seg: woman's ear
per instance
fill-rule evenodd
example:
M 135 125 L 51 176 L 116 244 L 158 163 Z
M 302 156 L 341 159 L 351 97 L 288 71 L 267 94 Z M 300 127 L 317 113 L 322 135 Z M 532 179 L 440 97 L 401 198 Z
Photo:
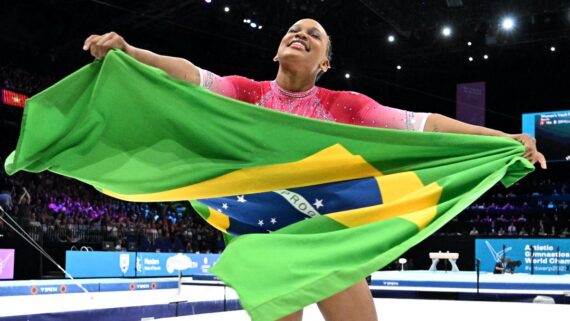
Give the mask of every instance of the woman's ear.
M 330 65 L 330 61 L 327 59 L 323 60 L 320 65 L 320 70 L 321 68 L 322 72 L 327 72 L 329 70 L 331 66 Z

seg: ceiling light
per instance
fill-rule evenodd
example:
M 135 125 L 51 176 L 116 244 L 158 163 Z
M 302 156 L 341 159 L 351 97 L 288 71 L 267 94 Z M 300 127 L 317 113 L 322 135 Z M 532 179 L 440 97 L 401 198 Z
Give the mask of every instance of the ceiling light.
M 502 19 L 501 26 L 503 30 L 509 31 L 515 28 L 515 22 L 514 18 L 510 17 L 506 17 Z

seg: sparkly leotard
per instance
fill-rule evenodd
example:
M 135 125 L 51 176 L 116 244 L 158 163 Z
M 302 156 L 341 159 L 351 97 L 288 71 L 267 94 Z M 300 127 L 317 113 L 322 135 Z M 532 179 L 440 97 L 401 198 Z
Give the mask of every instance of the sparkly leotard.
M 223 96 L 280 111 L 317 119 L 356 125 L 418 131 L 422 132 L 429 113 L 415 113 L 382 105 L 365 95 L 348 91 L 335 91 L 316 86 L 306 91 L 300 92 L 293 92 L 283 89 L 274 81 L 256 81 L 240 76 L 231 76 L 221 77 L 206 70 L 200 69 L 201 86 Z

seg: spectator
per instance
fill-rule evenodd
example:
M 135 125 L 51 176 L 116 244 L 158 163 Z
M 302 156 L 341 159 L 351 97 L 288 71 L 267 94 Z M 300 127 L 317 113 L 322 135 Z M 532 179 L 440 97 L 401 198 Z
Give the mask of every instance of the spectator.
M 511 222 L 507 229 L 508 236 L 509 235 L 516 235 L 517 233 L 517 229 L 513 222 Z
M 470 236 L 477 236 L 479 235 L 479 231 L 477 230 L 475 226 L 473 226 L 473 227 L 469 233 Z
M 13 188 L 12 187 L 5 178 L 1 178 L 3 179 L 0 179 L 0 206 L 10 211 L 13 207 L 13 203 L 12 199 L 11 192 Z
M 505 230 L 501 227 L 497 233 L 498 236 L 504 236 L 505 234 Z

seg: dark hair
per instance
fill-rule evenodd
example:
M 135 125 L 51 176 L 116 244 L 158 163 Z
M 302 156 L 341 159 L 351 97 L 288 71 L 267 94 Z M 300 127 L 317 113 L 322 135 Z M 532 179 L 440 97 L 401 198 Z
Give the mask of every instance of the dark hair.
M 332 60 L 332 45 L 331 38 L 332 37 L 328 36 L 328 43 L 326 52 L 326 56 L 329 61 L 329 65 Z M 321 70 L 320 69 L 316 77 L 316 81 L 318 81 L 325 72 Z

